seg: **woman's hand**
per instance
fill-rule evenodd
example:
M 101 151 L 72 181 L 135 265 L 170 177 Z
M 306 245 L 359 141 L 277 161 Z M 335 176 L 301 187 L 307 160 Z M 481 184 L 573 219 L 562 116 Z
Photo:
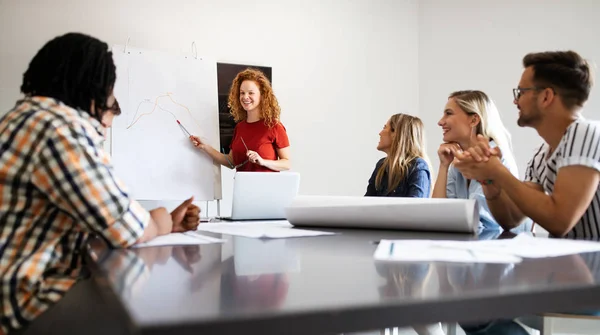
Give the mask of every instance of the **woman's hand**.
M 459 145 L 455 143 L 442 143 L 437 151 L 441 166 L 448 168 L 454 159 L 454 155 L 453 151 L 458 150 L 460 151 L 461 149 Z
M 263 166 L 264 164 L 264 160 L 257 152 L 250 150 L 248 150 L 246 154 L 249 159 L 250 162 Z
M 205 144 L 203 144 L 199 137 L 192 135 L 189 138 L 192 143 L 195 147 L 200 149 L 203 150 L 205 149 Z

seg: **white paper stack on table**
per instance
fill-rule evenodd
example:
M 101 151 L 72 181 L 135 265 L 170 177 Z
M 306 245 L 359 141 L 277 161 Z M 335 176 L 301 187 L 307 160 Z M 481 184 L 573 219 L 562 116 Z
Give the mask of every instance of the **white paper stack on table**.
M 282 220 L 277 221 L 239 221 L 217 222 L 204 223 L 198 226 L 198 232 L 209 232 L 237 236 L 253 238 L 282 238 L 332 235 L 335 233 L 319 231 L 294 229 L 288 221 Z
M 600 242 L 544 238 L 536 238 L 526 234 L 521 234 L 512 239 L 471 241 L 425 240 L 381 240 L 374 254 L 375 259 L 383 261 L 401 261 L 408 262 L 433 261 L 479 263 L 519 263 L 524 258 L 541 258 L 562 256 L 583 253 L 600 251 Z
M 223 243 L 224 240 L 202 235 L 198 234 L 194 232 L 189 231 L 184 233 L 174 233 L 163 235 L 156 237 L 149 241 L 143 243 L 139 243 L 132 246 L 132 248 L 152 247 L 161 246 L 188 245 L 213 244 L 211 243 Z
M 479 214 L 477 208 L 476 200 L 454 199 L 408 198 L 378 197 L 319 196 L 298 196 L 286 210 L 286 216 L 289 222 L 295 226 L 317 227 L 374 228 L 428 231 L 451 232 L 474 233 L 479 226 Z

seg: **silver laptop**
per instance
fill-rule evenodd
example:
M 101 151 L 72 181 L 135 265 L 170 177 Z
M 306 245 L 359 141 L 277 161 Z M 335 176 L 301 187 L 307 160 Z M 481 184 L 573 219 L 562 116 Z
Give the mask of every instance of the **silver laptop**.
M 236 172 L 234 178 L 233 196 L 232 205 L 232 213 L 231 217 L 225 217 L 220 219 L 229 220 L 269 220 L 286 219 L 285 208 L 291 204 L 293 200 L 298 194 L 300 179 L 299 173 L 293 172 Z

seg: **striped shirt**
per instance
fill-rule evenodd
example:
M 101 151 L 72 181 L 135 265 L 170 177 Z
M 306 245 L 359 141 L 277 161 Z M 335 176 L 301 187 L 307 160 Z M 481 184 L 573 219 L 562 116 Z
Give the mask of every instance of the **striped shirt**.
M 54 99 L 43 97 L 30 97 L 18 102 L 15 108 L 0 119 L 0 274 L 2 282 L 0 293 L 0 324 L 4 332 L 24 326 L 61 298 L 75 282 L 81 271 L 81 252 L 90 234 L 95 232 L 113 247 L 126 247 L 132 245 L 141 237 L 150 217 L 149 213 L 129 197 L 121 182 L 115 176 L 109 158 L 102 145 L 104 140 L 101 124 L 87 113 L 73 109 Z
M 550 154 L 550 148 L 548 144 L 542 144 L 528 164 L 525 181 L 531 182 L 541 185 L 547 194 L 551 194 L 554 189 L 554 185 L 558 171 L 564 167 L 577 165 L 584 166 L 600 171 L 600 122 L 587 120 L 580 118 L 569 125 L 557 148 Z M 600 183 L 591 202 L 583 215 L 570 232 L 565 237 L 573 239 L 595 239 L 600 238 Z

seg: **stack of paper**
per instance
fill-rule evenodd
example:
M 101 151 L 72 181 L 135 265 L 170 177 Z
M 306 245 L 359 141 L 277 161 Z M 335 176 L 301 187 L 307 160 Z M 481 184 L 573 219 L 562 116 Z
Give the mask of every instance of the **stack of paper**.
M 470 242 L 470 249 L 475 250 L 509 254 L 525 258 L 537 258 L 554 257 L 574 254 L 600 251 L 600 243 L 592 241 L 572 240 L 552 238 L 536 238 L 527 234 L 520 234 L 514 238 L 498 240 L 474 241 Z M 450 243 L 456 246 L 457 241 L 447 241 L 442 244 Z
M 412 198 L 376 197 L 320 196 L 298 196 L 286 210 L 286 216 L 290 223 L 296 226 L 327 227 L 346 227 L 369 228 L 400 229 L 426 231 L 458 232 L 471 233 L 475 232 L 479 224 L 479 218 L 476 200 L 453 199 Z
M 440 243 L 438 242 L 453 242 L 451 241 L 409 240 L 401 240 L 397 241 L 385 240 L 381 240 L 375 252 L 374 258 L 378 260 L 389 261 L 422 262 L 439 261 L 446 262 L 485 263 L 517 263 L 521 262 L 521 258 L 513 255 L 476 250 L 469 249 L 469 248 Z M 461 242 L 465 244 L 470 242 Z
M 286 221 L 234 221 L 232 222 L 226 222 L 204 223 L 198 227 L 198 231 L 203 231 L 215 233 L 253 238 L 281 238 L 298 237 L 311 236 L 332 235 L 335 233 L 308 230 L 292 229 L 292 226 Z
M 600 243 L 596 242 L 559 239 L 537 238 L 525 234 L 521 234 L 512 239 L 473 241 L 458 241 L 408 240 L 381 240 L 375 252 L 374 259 L 389 261 L 404 261 L 408 262 L 427 261 L 461 262 L 476 263 L 516 263 L 521 262 L 523 258 L 534 258 L 553 257 L 574 254 L 600 251 Z
M 139 243 L 132 246 L 132 248 L 150 247 L 161 246 L 186 245 L 195 245 L 216 243 L 220 243 L 224 242 L 224 240 L 202 235 L 192 232 L 186 232 L 184 233 L 173 233 L 165 235 L 159 236 L 149 241 L 143 243 Z

